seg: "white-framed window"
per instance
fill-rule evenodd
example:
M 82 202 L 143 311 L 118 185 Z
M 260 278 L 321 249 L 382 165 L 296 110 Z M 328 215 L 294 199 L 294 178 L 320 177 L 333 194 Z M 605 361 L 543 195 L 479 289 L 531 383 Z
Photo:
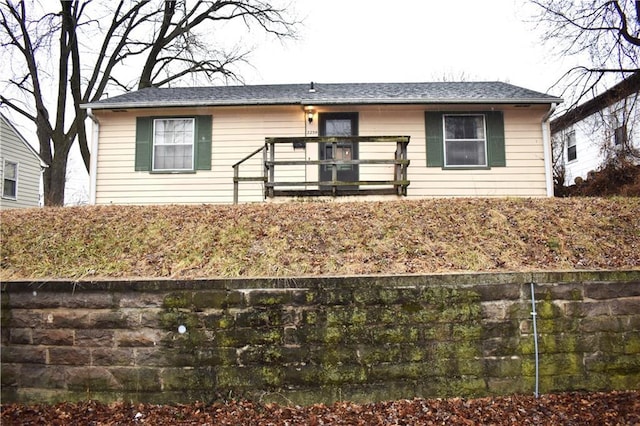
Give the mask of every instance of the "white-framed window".
M 162 119 L 154 119 L 153 124 L 153 139 L 152 170 L 157 171 L 185 171 L 194 170 L 194 144 L 195 122 L 194 118 L 164 118 Z
M 485 116 L 482 114 L 446 114 L 443 116 L 444 136 L 444 163 L 445 167 L 487 167 L 487 145 Z
M 567 161 L 569 162 L 577 160 L 577 151 L 575 131 L 572 130 L 565 134 L 565 138 L 567 153 Z
M 6 160 L 5 159 L 3 170 L 2 197 L 4 198 L 16 200 L 17 198 L 18 176 L 18 163 Z

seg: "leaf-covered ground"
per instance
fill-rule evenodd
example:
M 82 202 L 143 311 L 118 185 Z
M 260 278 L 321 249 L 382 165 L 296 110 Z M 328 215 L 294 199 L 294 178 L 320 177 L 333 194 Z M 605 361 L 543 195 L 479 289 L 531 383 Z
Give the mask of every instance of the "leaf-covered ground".
M 1 212 L 1 279 L 141 277 L 182 277 L 299 276 L 329 274 L 390 274 L 459 271 L 517 271 L 571 269 L 635 269 L 640 267 L 640 198 L 572 198 L 568 199 L 444 199 L 411 201 L 226 205 L 172 206 L 116 206 L 15 210 Z
M 339 402 L 329 406 L 321 404 L 304 407 L 231 401 L 226 403 L 165 406 L 119 403 L 107 405 L 92 401 L 77 403 L 61 403 L 53 406 L 35 405 L 3 405 L 1 419 L 2 425 L 133 425 L 137 424 L 160 425 L 384 425 L 598 425 L 640 425 L 640 392 L 630 392 L 590 393 L 570 393 L 551 395 L 544 395 L 537 399 L 532 396 L 519 396 L 465 400 L 458 398 L 444 400 L 440 399 L 425 400 L 421 399 L 393 401 L 367 404 Z

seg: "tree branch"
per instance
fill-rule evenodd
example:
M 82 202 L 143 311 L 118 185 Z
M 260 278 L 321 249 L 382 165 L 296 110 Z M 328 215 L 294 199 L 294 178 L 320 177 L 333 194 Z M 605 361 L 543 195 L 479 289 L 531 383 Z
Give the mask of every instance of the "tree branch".
M 4 104 L 23 116 L 33 122 L 36 122 L 36 117 L 24 109 L 20 107 L 12 101 L 8 99 L 1 95 L 0 96 L 0 105 Z

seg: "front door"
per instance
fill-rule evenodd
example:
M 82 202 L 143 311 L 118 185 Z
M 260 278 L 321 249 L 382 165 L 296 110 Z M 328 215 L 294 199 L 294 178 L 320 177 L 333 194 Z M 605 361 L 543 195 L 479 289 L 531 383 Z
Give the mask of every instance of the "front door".
M 319 115 L 319 136 L 358 136 L 358 113 L 325 113 Z M 319 156 L 320 160 L 336 159 L 337 160 L 358 160 L 358 146 L 357 142 L 343 141 L 336 143 L 335 149 L 331 143 L 319 143 L 320 149 Z M 357 181 L 359 178 L 359 172 L 358 165 L 337 165 L 337 181 Z M 320 181 L 332 181 L 332 165 L 320 165 Z M 338 191 L 341 189 L 351 190 L 358 189 L 357 185 L 346 186 L 338 187 Z M 330 189 L 330 187 L 321 187 L 321 189 Z

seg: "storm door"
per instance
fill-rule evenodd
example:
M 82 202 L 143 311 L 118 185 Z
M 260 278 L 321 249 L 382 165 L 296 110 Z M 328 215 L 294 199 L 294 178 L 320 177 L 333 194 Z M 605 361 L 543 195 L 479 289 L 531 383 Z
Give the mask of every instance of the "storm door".
M 358 113 L 325 113 L 319 115 L 319 136 L 358 136 Z M 319 156 L 320 160 L 330 159 L 343 160 L 358 160 L 358 146 L 357 142 L 345 141 L 338 141 L 335 145 L 331 143 L 319 143 L 320 149 Z M 357 181 L 359 178 L 359 172 L 358 165 L 350 164 L 339 164 L 337 167 L 337 181 Z M 320 181 L 332 181 L 332 165 L 320 165 Z M 336 190 L 358 190 L 358 185 L 351 185 L 339 187 Z M 321 189 L 331 189 L 330 187 L 322 186 Z

